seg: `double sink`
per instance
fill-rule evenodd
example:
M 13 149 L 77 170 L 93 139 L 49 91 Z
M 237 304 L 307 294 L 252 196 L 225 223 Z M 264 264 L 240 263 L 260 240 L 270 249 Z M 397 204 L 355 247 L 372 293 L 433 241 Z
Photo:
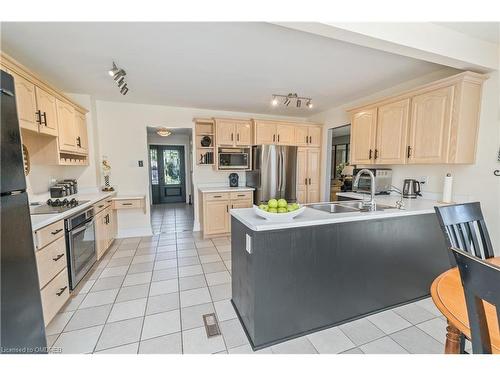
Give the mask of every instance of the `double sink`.
M 354 201 L 345 201 L 330 203 L 323 203 L 313 204 L 308 207 L 330 213 L 339 213 L 362 212 L 377 211 L 381 211 L 389 209 L 397 209 L 397 207 L 388 205 L 380 204 L 376 204 L 374 208 L 363 206 L 363 200 L 358 200 Z

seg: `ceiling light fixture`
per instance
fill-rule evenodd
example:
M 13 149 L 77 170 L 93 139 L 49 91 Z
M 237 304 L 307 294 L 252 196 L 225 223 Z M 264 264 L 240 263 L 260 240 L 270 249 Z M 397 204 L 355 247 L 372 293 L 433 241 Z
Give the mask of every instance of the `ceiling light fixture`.
M 309 110 L 313 107 L 312 102 L 312 98 L 308 97 L 304 97 L 300 96 L 299 97 L 297 93 L 290 93 L 286 95 L 277 94 L 273 94 L 271 102 L 272 106 L 277 106 L 279 103 L 278 98 L 284 98 L 283 105 L 287 106 L 288 107 L 294 100 L 296 108 L 301 108 L 302 106 L 302 102 L 304 101 L 306 102 L 306 106 Z
M 159 136 L 163 137 L 167 137 L 172 134 L 167 128 L 161 127 L 163 128 L 158 128 L 156 132 Z
M 126 73 L 124 69 L 116 67 L 118 66 L 116 65 L 114 61 L 112 64 L 112 68 L 108 71 L 108 73 L 114 80 L 117 84 L 120 89 L 120 93 L 123 95 L 127 94 L 129 90 L 127 84 L 125 80 Z

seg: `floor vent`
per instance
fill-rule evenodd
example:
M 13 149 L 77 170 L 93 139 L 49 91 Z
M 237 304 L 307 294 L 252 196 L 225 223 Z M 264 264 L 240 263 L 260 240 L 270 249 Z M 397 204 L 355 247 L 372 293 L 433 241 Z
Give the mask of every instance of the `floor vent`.
M 207 336 L 208 338 L 220 335 L 220 331 L 217 319 L 214 313 L 209 313 L 211 314 L 207 314 L 203 315 L 203 320 L 206 331 Z

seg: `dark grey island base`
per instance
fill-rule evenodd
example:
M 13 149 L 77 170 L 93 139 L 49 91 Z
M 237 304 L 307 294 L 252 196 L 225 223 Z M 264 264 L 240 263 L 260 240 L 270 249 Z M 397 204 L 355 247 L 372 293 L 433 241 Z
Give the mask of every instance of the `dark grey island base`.
M 232 216 L 232 302 L 254 350 L 274 344 L 428 296 L 432 281 L 441 273 L 450 268 L 450 258 L 435 214 L 422 214 L 410 216 L 377 219 L 266 231 L 253 231 Z M 251 237 L 251 254 L 246 251 L 246 234 Z

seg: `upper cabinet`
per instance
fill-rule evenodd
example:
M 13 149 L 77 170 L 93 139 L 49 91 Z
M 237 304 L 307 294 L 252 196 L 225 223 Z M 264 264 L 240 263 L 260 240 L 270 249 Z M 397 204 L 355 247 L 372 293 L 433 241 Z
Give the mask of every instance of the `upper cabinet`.
M 36 164 L 69 165 L 88 165 L 88 139 L 85 114 L 87 110 L 76 103 L 59 91 L 35 75 L 25 67 L 7 55 L 1 52 L 1 69 L 7 71 L 14 77 L 19 124 L 23 134 L 23 143 L 28 149 L 32 162 Z
M 377 121 L 377 108 L 360 111 L 360 112 L 353 114 L 351 121 L 351 163 L 369 164 L 372 163 L 374 150 Z
M 322 127 L 319 125 L 307 124 L 298 124 L 290 122 L 284 122 L 264 120 L 254 120 L 254 144 L 258 145 L 263 144 L 289 145 L 311 147 L 321 147 L 321 141 Z
M 475 162 L 482 84 L 487 77 L 478 73 L 464 72 L 417 88 L 399 95 L 357 108 L 351 109 L 351 164 L 471 164 Z
M 252 144 L 252 124 L 250 120 L 219 119 L 215 119 L 216 135 L 216 142 L 218 146 L 227 146 L 231 147 L 242 146 L 248 146 Z
M 39 132 L 44 134 L 56 136 L 58 135 L 58 124 L 56 102 L 56 98 L 52 95 L 37 86 L 35 89 L 37 102 L 38 114 L 40 120 L 39 123 Z
M 21 128 L 38 132 L 39 119 L 37 116 L 37 109 L 36 102 L 35 85 L 29 81 L 18 75 L 12 74 L 14 78 L 15 89 L 16 93 L 17 111 L 18 112 L 19 124 Z

